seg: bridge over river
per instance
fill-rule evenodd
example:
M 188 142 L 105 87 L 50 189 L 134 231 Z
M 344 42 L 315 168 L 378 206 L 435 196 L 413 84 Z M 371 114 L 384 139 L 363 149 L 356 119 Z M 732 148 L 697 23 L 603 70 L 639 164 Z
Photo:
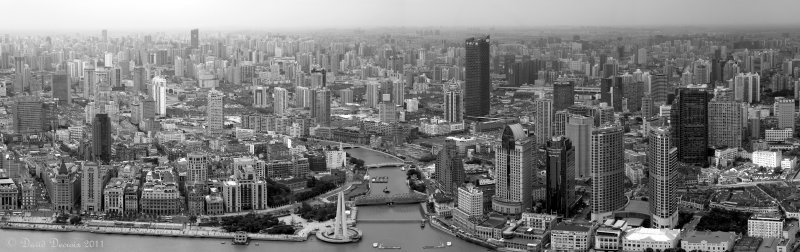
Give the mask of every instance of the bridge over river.
M 383 205 L 406 204 L 410 204 L 423 202 L 427 200 L 427 195 L 420 193 L 416 192 L 407 193 L 394 195 L 370 195 L 360 196 L 356 197 L 355 202 L 355 206 L 376 205 Z

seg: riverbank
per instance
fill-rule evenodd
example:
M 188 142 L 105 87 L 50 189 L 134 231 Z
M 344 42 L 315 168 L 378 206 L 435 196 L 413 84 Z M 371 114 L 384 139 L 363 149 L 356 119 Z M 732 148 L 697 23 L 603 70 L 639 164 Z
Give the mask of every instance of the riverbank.
M 41 231 L 60 232 L 83 232 L 105 234 L 130 235 L 171 237 L 196 238 L 206 238 L 233 239 L 234 233 L 208 230 L 194 229 L 189 228 L 176 230 L 166 229 L 141 228 L 125 227 L 99 227 L 77 226 L 54 224 L 28 223 L 5 223 L 0 225 L 0 229 Z M 312 232 L 303 232 L 299 235 L 282 235 L 260 234 L 251 233 L 247 235 L 252 240 L 275 241 L 292 241 L 297 242 L 306 241 Z

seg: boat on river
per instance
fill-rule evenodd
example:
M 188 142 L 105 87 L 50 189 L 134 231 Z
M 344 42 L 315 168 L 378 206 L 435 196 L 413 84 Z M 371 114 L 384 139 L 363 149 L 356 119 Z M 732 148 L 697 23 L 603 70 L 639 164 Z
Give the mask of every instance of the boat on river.
M 390 193 L 390 190 L 388 188 L 388 186 L 384 188 L 383 191 L 385 193 Z
M 373 247 L 375 248 L 382 249 L 401 249 L 401 247 L 397 246 L 385 246 L 384 244 L 380 243 L 373 243 Z

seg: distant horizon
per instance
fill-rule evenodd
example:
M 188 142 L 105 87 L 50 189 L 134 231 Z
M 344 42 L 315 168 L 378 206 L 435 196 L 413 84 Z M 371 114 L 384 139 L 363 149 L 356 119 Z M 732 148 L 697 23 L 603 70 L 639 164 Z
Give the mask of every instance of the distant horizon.
M 727 27 L 798 27 L 800 16 L 795 13 L 800 7 L 800 0 L 769 0 L 756 2 L 747 0 L 675 0 L 667 2 L 644 0 L 616 0 L 612 1 L 566 0 L 555 1 L 533 0 L 528 1 L 516 0 L 439 0 L 435 1 L 415 0 L 339 0 L 335 1 L 317 0 L 274 0 L 268 1 L 246 0 L 171 0 L 167 1 L 145 0 L 130 2 L 99 0 L 65 1 L 53 0 L 25 0 L 6 3 L 4 15 L 5 24 L 0 26 L 0 32 L 79 31 L 109 30 L 128 31 L 172 31 L 196 28 L 207 30 L 269 30 L 364 29 L 391 27 L 458 27 L 462 28 L 547 27 L 700 27 L 708 28 Z

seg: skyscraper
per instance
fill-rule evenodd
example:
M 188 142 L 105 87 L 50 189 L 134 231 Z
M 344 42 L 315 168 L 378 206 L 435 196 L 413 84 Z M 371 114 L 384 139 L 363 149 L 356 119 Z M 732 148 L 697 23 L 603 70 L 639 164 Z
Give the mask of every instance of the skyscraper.
M 42 101 L 33 96 L 22 96 L 17 99 L 17 105 L 15 111 L 15 121 L 14 119 L 16 133 L 26 135 L 42 133 L 43 129 L 42 127 L 43 115 L 43 105 Z
M 279 115 L 285 115 L 289 106 L 289 99 L 288 92 L 286 89 L 279 87 L 275 87 L 273 90 L 273 108 L 274 114 Z
M 263 108 L 267 106 L 268 100 L 268 89 L 264 87 L 255 87 L 253 91 L 253 107 L 259 108 Z M 297 87 L 300 88 L 304 88 L 302 87 Z M 299 100 L 302 101 L 302 99 Z
M 398 106 L 403 106 L 403 105 L 405 98 L 405 87 L 403 82 L 399 81 L 392 83 L 392 96 L 391 98 L 394 104 Z
M 199 49 L 199 30 L 197 29 L 192 29 L 190 32 L 191 48 L 197 49 L 198 47 Z
M 649 173 L 650 205 L 650 211 L 653 220 L 652 223 L 654 228 L 673 228 L 677 225 L 678 219 L 678 209 L 676 188 L 677 182 L 677 173 L 676 166 L 677 150 L 672 144 L 668 127 L 657 127 L 650 130 L 648 134 L 648 143 L 647 156 Z
M 746 126 L 745 127 L 747 108 L 746 104 L 733 101 L 732 97 L 729 97 L 724 90 L 730 91 L 730 89 L 718 87 L 716 90 L 722 90 L 708 104 L 709 146 L 717 147 L 721 147 L 725 146 L 734 148 L 742 146 L 743 136 Z
M 187 179 L 186 177 L 187 184 L 194 183 L 205 183 L 207 179 L 208 168 L 207 165 L 209 161 L 207 157 L 204 153 L 196 152 L 191 153 L 187 154 Z
M 678 160 L 685 163 L 696 164 L 705 167 L 707 163 L 708 129 L 708 104 L 710 95 L 706 91 L 706 85 L 689 85 L 689 86 L 677 89 L 675 100 L 670 111 L 672 131 L 674 139 L 678 152 Z
M 108 114 L 96 114 L 92 123 L 93 128 L 92 135 L 92 150 L 93 160 L 99 163 L 108 164 L 111 160 L 111 149 L 112 145 L 111 130 L 111 121 Z
M 594 124 L 593 119 L 594 118 L 576 115 L 572 115 L 568 119 L 566 126 L 565 135 L 573 144 L 575 151 L 574 150 L 575 166 L 575 178 L 584 180 L 590 178 L 591 170 L 590 150 L 591 136 L 591 130 Z
M 152 97 L 155 102 L 155 108 L 156 114 L 162 117 L 166 115 L 166 91 L 167 87 L 166 83 L 166 79 L 160 76 L 157 76 L 152 79 Z
M 94 67 L 92 64 L 88 64 L 84 69 L 83 90 L 83 97 L 84 99 L 88 99 L 94 94 L 95 88 L 97 81 Z
M 506 214 L 519 214 L 531 207 L 532 193 L 533 143 L 526 132 L 520 124 L 508 125 L 504 128 L 499 146 L 496 146 L 495 159 L 495 194 L 492 199 L 492 207 L 494 211 Z
M 478 38 L 473 37 L 466 40 L 465 45 L 466 56 L 465 57 L 465 72 L 464 111 L 465 115 L 471 117 L 479 117 L 488 115 L 490 112 L 490 93 L 491 89 L 490 74 L 490 59 L 489 36 Z
M 223 98 L 224 96 L 222 92 L 213 89 L 208 93 L 207 104 L 207 117 L 206 115 L 207 125 L 208 129 L 213 132 L 221 132 L 224 126 L 223 103 Z
M 793 133 L 795 128 L 795 101 L 796 100 L 782 97 L 776 97 L 774 105 L 774 116 L 776 116 L 778 120 L 778 128 L 781 129 L 791 128 Z
M 63 105 L 67 105 L 72 104 L 71 95 L 71 91 L 69 79 L 67 75 L 63 71 L 52 75 L 52 83 L 53 97 L 58 99 L 58 102 Z
M 574 86 L 573 82 L 569 81 L 556 81 L 553 85 L 553 110 L 557 112 L 565 109 L 574 104 Z
M 444 119 L 450 122 L 463 122 L 463 98 L 462 91 L 461 87 L 457 84 L 451 84 L 446 87 L 444 94 Z
M 436 162 L 436 170 L 435 172 L 436 180 L 439 185 L 439 189 L 446 193 L 455 196 L 457 192 L 457 188 L 463 184 L 466 177 L 465 171 L 463 165 L 463 157 L 459 152 L 458 148 L 454 140 L 446 139 L 442 149 L 438 154 Z
M 546 160 L 547 171 L 546 178 L 546 189 L 545 208 L 547 212 L 566 217 L 572 216 L 571 207 L 575 199 L 575 150 L 570 140 L 562 136 L 556 136 L 545 143 L 545 149 L 547 153 Z
M 542 146 L 551 138 L 552 134 L 553 106 L 553 101 L 550 99 L 539 99 L 534 101 L 534 106 L 535 138 L 535 146 Z
M 591 219 L 594 221 L 600 221 L 607 217 L 611 216 L 612 212 L 624 206 L 626 200 L 624 193 L 624 175 L 625 177 L 623 142 L 623 131 L 621 127 L 610 125 L 605 125 L 592 130 L 590 147 L 591 157 L 592 195 L 591 203 L 592 211 Z
M 341 103 L 353 103 L 353 91 L 349 88 L 345 89 L 339 90 L 340 100 Z
M 136 65 L 134 68 L 134 86 L 135 92 L 145 92 L 146 90 L 146 86 L 147 82 L 146 79 L 147 77 L 145 72 L 145 68 L 140 65 Z
M 652 100 L 655 107 L 666 104 L 667 100 L 668 87 L 667 80 L 667 76 L 663 74 L 657 74 L 651 75 L 650 88 L 650 96 Z
M 378 83 L 367 83 L 366 86 L 365 100 L 365 105 L 368 107 L 373 108 L 377 108 L 377 106 L 380 101 L 380 84 Z
M 319 125 L 326 126 L 326 127 L 330 125 L 330 97 L 331 91 L 327 88 L 322 88 L 316 91 L 316 106 L 317 112 L 315 113 L 316 117 L 316 121 Z

